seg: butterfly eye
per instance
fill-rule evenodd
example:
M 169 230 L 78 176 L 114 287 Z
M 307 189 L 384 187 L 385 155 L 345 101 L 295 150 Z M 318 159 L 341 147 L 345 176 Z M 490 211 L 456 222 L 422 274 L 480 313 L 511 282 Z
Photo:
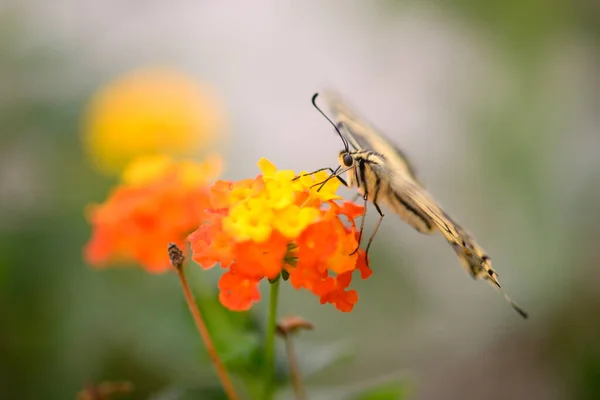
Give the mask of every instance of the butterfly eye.
M 347 153 L 343 155 L 343 162 L 346 167 L 351 167 L 353 163 L 353 159 L 351 155 Z

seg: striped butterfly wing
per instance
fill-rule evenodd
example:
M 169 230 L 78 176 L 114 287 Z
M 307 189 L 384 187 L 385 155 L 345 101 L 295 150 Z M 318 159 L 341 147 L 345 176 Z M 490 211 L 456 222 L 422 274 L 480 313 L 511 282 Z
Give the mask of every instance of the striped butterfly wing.
M 404 153 L 388 139 L 362 118 L 345 102 L 336 94 L 329 92 L 326 96 L 327 101 L 339 129 L 353 147 L 357 150 L 364 150 L 373 151 L 382 155 L 385 160 L 385 165 L 375 167 L 379 176 L 385 176 L 388 185 L 380 194 L 379 199 L 395 212 L 410 225 L 421 233 L 432 233 L 439 230 L 457 254 L 463 266 L 471 276 L 476 277 L 491 275 L 486 271 L 492 269 L 484 267 L 484 260 L 488 258 L 468 233 L 447 215 L 433 198 L 423 187 L 416 178 L 414 168 Z
M 324 97 L 330 109 L 333 114 L 333 118 L 341 132 L 355 150 L 364 150 L 373 151 L 384 156 L 390 167 L 405 177 L 418 182 L 414 168 L 406 155 L 387 138 L 359 115 L 352 107 L 342 100 L 340 96 L 332 92 L 327 92 Z
M 372 165 L 373 169 L 386 184 L 381 191 L 379 199 L 419 232 L 428 234 L 439 230 L 452 247 L 465 270 L 475 279 L 483 279 L 503 294 L 506 300 L 523 318 L 527 318 L 527 313 L 516 304 L 500 287 L 497 274 L 491 266 L 491 260 L 485 252 L 465 230 L 448 215 L 424 188 L 416 177 L 415 171 L 405 154 L 388 139 L 363 119 L 346 103 L 337 95 L 331 92 L 326 94 L 326 99 L 333 114 L 338 128 L 354 149 L 378 153 L 382 158 L 382 165 Z
M 502 289 L 498 280 L 498 275 L 492 267 L 490 258 L 480 246 L 475 241 L 470 234 L 448 216 L 423 188 L 407 181 L 395 185 L 394 190 L 400 192 L 400 196 L 404 196 L 411 202 L 429 215 L 451 246 L 457 255 L 464 269 L 475 279 L 481 279 L 487 281 L 490 285 L 501 293 L 509 305 L 524 319 L 528 319 L 528 314 L 507 295 Z
M 389 140 L 361 117 L 345 102 L 336 93 L 328 92 L 325 97 L 337 126 L 342 134 L 356 151 L 371 151 L 379 154 L 385 161 L 384 165 L 372 166 L 380 177 L 384 179 L 383 187 L 379 194 L 378 200 L 397 214 L 412 227 L 421 233 L 430 234 L 436 230 L 436 226 L 428 215 L 422 212 L 404 197 L 400 197 L 397 192 L 390 190 L 393 180 L 405 180 L 411 182 L 418 183 L 414 168 L 405 154 Z
M 400 197 L 404 197 L 407 201 L 422 212 L 428 215 L 451 246 L 459 258 L 464 268 L 473 278 L 490 280 L 489 281 L 499 287 L 497 279 L 497 275 L 491 266 L 491 261 L 484 251 L 475 241 L 470 234 L 457 223 L 447 214 L 443 210 L 427 191 L 424 190 L 420 185 L 405 181 L 404 182 L 396 181 L 393 190 L 397 192 Z

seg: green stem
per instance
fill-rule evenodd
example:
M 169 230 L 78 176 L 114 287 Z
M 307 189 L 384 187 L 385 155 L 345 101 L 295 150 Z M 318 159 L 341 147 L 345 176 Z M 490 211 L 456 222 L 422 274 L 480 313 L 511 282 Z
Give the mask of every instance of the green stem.
M 274 386 L 273 388 L 275 368 L 275 338 L 277 318 L 277 311 L 279 287 L 281 279 L 278 279 L 270 285 L 270 292 L 269 311 L 267 325 L 265 347 L 265 361 L 263 379 L 263 399 L 268 400 L 273 398 Z

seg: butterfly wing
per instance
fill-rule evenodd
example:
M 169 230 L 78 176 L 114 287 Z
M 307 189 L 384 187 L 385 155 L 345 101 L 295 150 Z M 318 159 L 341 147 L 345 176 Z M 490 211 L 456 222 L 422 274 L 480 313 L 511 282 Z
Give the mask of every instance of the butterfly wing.
M 345 102 L 337 94 L 330 92 L 325 95 L 339 130 L 353 148 L 358 151 L 364 150 L 374 152 L 381 156 L 381 163 L 370 165 L 377 177 L 386 183 L 377 201 L 381 201 L 394 211 L 406 222 L 421 233 L 432 233 L 439 230 L 454 250 L 465 270 L 475 279 L 482 279 L 501 292 L 506 300 L 523 318 L 527 318 L 527 313 L 523 310 L 501 290 L 497 274 L 491 265 L 491 259 L 467 232 L 447 214 L 424 188 L 416 177 L 415 171 L 407 156 L 387 138 L 362 118 Z
M 514 310 L 524 318 L 528 318 L 528 314 L 521 308 L 502 290 L 498 279 L 498 275 L 492 267 L 490 258 L 485 252 L 475 241 L 471 235 L 442 210 L 429 193 L 418 184 L 407 180 L 393 180 L 394 184 L 391 189 L 396 192 L 399 197 L 403 197 L 413 207 L 428 215 L 431 220 L 446 239 L 458 257 L 464 269 L 475 279 L 481 279 L 487 281 L 491 286 L 499 291 Z
M 340 96 L 332 92 L 327 92 L 324 96 L 339 130 L 344 136 L 355 150 L 369 150 L 383 155 L 391 168 L 410 179 L 417 181 L 415 170 L 408 158 L 401 150 L 369 123 L 365 120 L 348 104 L 342 100 Z
M 497 275 L 491 266 L 491 261 L 484 251 L 475 241 L 469 233 L 465 230 L 447 214 L 443 210 L 430 194 L 419 185 L 408 181 L 394 181 L 395 184 L 393 190 L 397 193 L 399 197 L 403 197 L 414 207 L 427 215 L 436 226 L 451 246 L 459 258 L 464 268 L 473 278 L 490 280 L 494 285 L 499 287 Z
M 418 182 L 414 168 L 405 154 L 387 138 L 361 117 L 338 95 L 332 92 L 325 93 L 325 98 L 338 128 L 342 134 L 356 151 L 368 151 L 377 153 L 382 159 L 382 163 L 369 165 L 383 182 L 377 201 L 384 204 L 399 216 L 403 220 L 419 232 L 426 234 L 434 233 L 436 226 L 429 216 L 413 205 L 404 197 L 398 196 L 396 192 L 389 190 L 392 185 L 391 180 L 406 180 L 410 182 Z
M 349 104 L 342 100 L 340 96 L 332 92 L 328 92 L 325 96 L 338 127 L 350 144 L 357 150 L 373 151 L 383 156 L 385 165 L 372 166 L 378 171 L 378 176 L 385 176 L 389 182 L 389 190 L 381 194 L 383 202 L 414 228 L 423 233 L 430 233 L 438 229 L 456 251 L 469 273 L 473 276 L 478 276 L 478 268 L 474 264 L 471 256 L 467 257 L 469 262 L 464 262 L 470 248 L 479 248 L 468 234 L 444 212 L 434 199 L 422 186 L 417 180 L 414 168 L 405 154 L 387 138 L 355 112 Z

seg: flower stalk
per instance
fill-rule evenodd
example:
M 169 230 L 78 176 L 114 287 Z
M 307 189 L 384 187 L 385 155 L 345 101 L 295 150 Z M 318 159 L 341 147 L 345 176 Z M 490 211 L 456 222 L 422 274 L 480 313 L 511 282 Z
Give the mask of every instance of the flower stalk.
M 293 342 L 293 336 L 297 331 L 304 330 L 312 330 L 315 326 L 308 321 L 298 316 L 287 316 L 280 321 L 277 326 L 277 333 L 284 339 L 292 383 L 294 390 L 296 400 L 306 400 L 306 391 L 303 382 L 299 366 L 294 349 Z
M 277 312 L 279 289 L 281 279 L 277 278 L 270 286 L 269 312 L 268 315 L 266 335 L 265 346 L 265 361 L 263 375 L 263 382 L 264 386 L 263 393 L 263 399 L 268 400 L 273 398 L 274 388 L 275 360 L 275 335 L 277 327 Z
M 169 243 L 169 256 L 173 265 L 177 272 L 182 288 L 188 307 L 193 318 L 198 331 L 205 345 L 210 358 L 214 365 L 218 376 L 223 388 L 229 399 L 236 400 L 239 398 L 227 371 L 218 354 L 196 302 L 188 284 L 184 271 L 184 259 L 183 252 L 173 243 Z

